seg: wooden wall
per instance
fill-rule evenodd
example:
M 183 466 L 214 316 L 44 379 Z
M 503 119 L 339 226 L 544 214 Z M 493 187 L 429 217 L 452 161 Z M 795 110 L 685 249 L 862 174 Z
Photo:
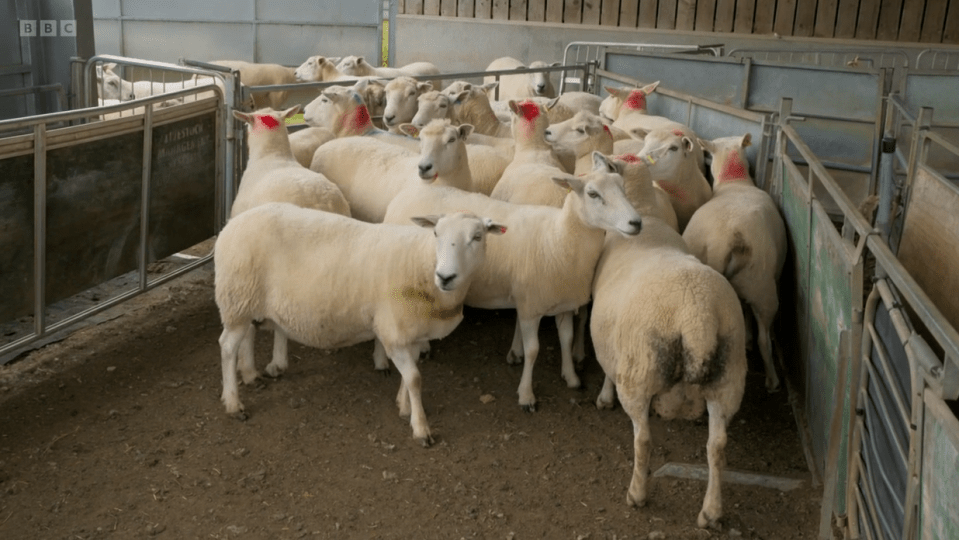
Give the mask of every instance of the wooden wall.
M 959 0 L 399 0 L 399 14 L 560 23 L 710 32 L 731 32 L 749 34 L 776 34 L 787 36 L 959 44 Z

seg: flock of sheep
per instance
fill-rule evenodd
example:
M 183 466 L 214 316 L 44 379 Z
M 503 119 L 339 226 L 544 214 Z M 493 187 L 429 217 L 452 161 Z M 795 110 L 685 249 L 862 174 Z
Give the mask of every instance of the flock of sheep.
M 609 88 L 606 99 L 579 91 L 556 95 L 547 73 L 512 75 L 478 84 L 455 80 L 444 87 L 415 79 L 441 72 L 426 61 L 395 70 L 372 67 L 359 56 L 333 60 L 315 55 L 297 68 L 258 72 L 253 64 L 233 63 L 245 84 L 277 84 L 293 81 L 344 81 L 325 90 L 303 110 L 308 128 L 290 134 L 285 123 L 300 107 L 280 110 L 286 95 L 257 95 L 255 112 L 234 114 L 247 125 L 249 157 L 229 220 L 215 245 L 215 295 L 224 328 L 220 338 L 224 404 L 228 413 L 243 415 L 236 372 L 248 385 L 259 376 L 252 357 L 256 328 L 274 331 L 273 357 L 264 372 L 275 377 L 288 368 L 287 339 L 320 348 L 335 348 L 375 339 L 373 367 L 388 371 L 390 359 L 403 378 L 396 399 L 401 416 L 409 416 L 414 438 L 426 446 L 433 442 L 422 402 L 418 357 L 429 351 L 429 341 L 449 335 L 463 319 L 463 306 L 517 310 L 517 323 L 506 361 L 523 364 L 518 404 L 534 412 L 533 368 L 539 352 L 538 328 L 543 317 L 554 316 L 560 339 L 563 377 L 571 388 L 581 385 L 576 366 L 584 362 L 587 329 L 606 378 L 596 406 L 610 409 L 617 398 L 634 423 L 635 461 L 627 498 L 629 505 L 645 504 L 650 448 L 649 407 L 667 418 L 695 418 L 708 411 L 708 484 L 698 526 L 715 526 L 722 515 L 720 488 L 727 425 L 739 407 L 745 388 L 747 331 L 755 325 L 769 392 L 779 389 L 769 331 L 778 306 L 776 285 L 785 260 L 785 226 L 771 197 L 752 182 L 744 149 L 751 143 L 749 134 L 702 141 L 688 126 L 647 112 L 646 99 L 658 82 L 639 88 Z M 498 59 L 487 70 L 523 66 L 515 59 Z

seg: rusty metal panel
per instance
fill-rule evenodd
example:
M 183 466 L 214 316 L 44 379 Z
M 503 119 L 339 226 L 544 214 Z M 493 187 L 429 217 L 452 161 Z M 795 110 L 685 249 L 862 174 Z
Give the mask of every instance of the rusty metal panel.
M 959 215 L 956 210 L 959 206 L 959 190 L 954 183 L 944 181 L 923 168 L 918 168 L 913 183 L 907 206 L 898 256 L 901 262 L 954 327 L 959 327 L 959 274 L 956 270 L 959 266 Z

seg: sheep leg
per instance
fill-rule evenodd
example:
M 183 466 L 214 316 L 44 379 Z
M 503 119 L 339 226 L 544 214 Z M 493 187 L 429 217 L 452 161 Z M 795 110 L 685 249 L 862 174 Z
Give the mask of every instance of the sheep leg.
M 238 354 L 239 358 L 238 363 L 238 369 L 245 385 L 250 385 L 254 383 L 259 375 L 255 368 L 254 359 L 254 342 L 256 331 L 256 327 L 250 324 L 243 338 L 239 345 Z
M 559 314 L 555 316 L 555 320 L 559 336 L 561 355 L 562 376 L 567 383 L 568 388 L 580 388 L 581 382 L 576 372 L 572 354 L 574 335 L 574 312 L 570 311 Z
M 573 349 L 572 356 L 578 367 L 581 367 L 586 357 L 585 344 L 585 339 L 588 317 L 588 308 L 584 305 L 579 308 L 575 313 L 575 318 L 576 324 L 573 342 Z
M 397 394 L 396 401 L 399 411 L 399 415 L 404 418 L 411 417 L 411 406 L 409 394 L 409 390 L 404 380 L 401 378 L 399 389 Z
M 597 399 L 596 404 L 598 409 L 614 409 L 615 391 L 615 385 L 613 380 L 608 374 L 605 378 L 602 389 Z
M 633 396 L 618 390 L 618 392 L 622 406 L 632 421 L 634 430 L 634 463 L 633 472 L 627 496 L 627 502 L 630 506 L 643 507 L 646 503 L 651 436 L 648 419 L 650 400 L 647 395 Z
M 374 350 L 373 354 L 374 368 L 379 371 L 385 376 L 389 376 L 391 372 L 388 358 L 383 345 L 379 338 L 374 338 Z
M 239 413 L 245 409 L 238 396 L 237 364 L 238 354 L 249 334 L 252 342 L 253 325 L 234 325 L 229 327 L 225 326 L 219 340 L 221 351 L 222 383 L 223 387 L 221 399 L 225 406 L 227 413 L 232 415 Z
M 518 364 L 522 362 L 524 357 L 524 353 L 522 331 L 519 317 L 517 317 L 517 321 L 515 326 L 513 339 L 510 350 L 507 356 L 507 364 Z
M 771 393 L 777 392 L 780 388 L 780 382 L 776 370 L 773 358 L 770 334 L 770 330 L 774 316 L 778 307 L 778 301 L 774 296 L 772 299 L 766 298 L 761 303 L 749 303 L 757 324 L 757 339 L 766 372 L 766 380 L 765 384 L 768 392 Z
M 534 365 L 539 352 L 538 329 L 542 316 L 527 317 L 519 316 L 519 322 L 522 335 L 522 340 L 524 351 L 524 362 L 523 371 L 519 388 L 519 404 L 528 412 L 534 412 L 536 402 L 532 386 L 532 377 Z
M 265 370 L 268 375 L 272 377 L 277 377 L 287 370 L 288 366 L 288 336 L 280 329 L 277 326 L 274 330 L 273 357 L 270 363 L 266 366 Z
M 727 424 L 726 412 L 722 405 L 719 401 L 711 400 L 707 402 L 709 418 L 709 433 L 707 445 L 707 454 L 709 474 L 707 488 L 702 509 L 697 520 L 697 525 L 701 528 L 719 528 L 718 520 L 722 517 L 721 484 L 721 472 L 725 465 L 725 455 L 724 451 L 727 440 L 726 424 Z
M 414 439 L 425 447 L 430 446 L 434 441 L 431 435 L 429 426 L 421 400 L 421 376 L 416 363 L 419 349 L 415 343 L 410 345 L 394 349 L 392 359 L 402 377 L 401 390 L 406 387 L 411 412 L 410 416 Z

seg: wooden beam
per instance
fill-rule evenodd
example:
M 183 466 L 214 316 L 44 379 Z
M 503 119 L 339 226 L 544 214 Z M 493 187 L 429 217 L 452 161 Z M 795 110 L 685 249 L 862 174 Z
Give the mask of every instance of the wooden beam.
M 678 30 L 684 30 L 693 31 L 695 24 L 696 4 L 696 0 L 678 0 L 676 16 L 676 24 L 675 28 Z
M 780 0 L 777 5 L 775 16 L 774 31 L 782 36 L 789 36 L 793 35 L 793 28 L 795 19 L 796 5 L 796 0 Z
M 570 24 L 580 24 L 582 21 L 582 0 L 566 0 L 565 3 L 563 18 L 563 23 Z
M 768 35 L 774 33 L 774 18 L 776 7 L 775 2 L 767 1 L 758 1 L 754 18 L 753 33 L 757 35 Z
M 426 15 L 436 16 L 440 15 L 440 0 L 424 0 L 423 6 L 423 14 Z
M 583 0 L 582 19 L 582 24 L 587 25 L 599 25 L 600 23 L 602 0 Z
M 413 15 L 422 15 L 424 12 L 424 5 L 423 0 L 406 0 L 406 13 Z
M 859 9 L 859 0 L 840 0 L 839 2 L 835 26 L 833 37 L 840 38 L 853 38 L 856 34 L 856 26 Z
M 695 30 L 697 31 L 712 32 L 714 29 L 714 22 L 716 6 L 716 0 L 699 0 L 696 11 Z
M 620 0 L 602 0 L 601 5 L 601 11 L 600 24 L 606 26 L 615 26 L 619 24 L 620 6 Z
M 875 39 L 877 26 L 879 17 L 879 5 L 878 0 L 873 1 L 869 1 L 860 4 L 855 36 L 856 39 Z
M 475 0 L 475 13 L 474 17 L 478 19 L 490 19 L 492 16 L 492 0 Z
M 735 19 L 733 29 L 734 33 L 752 34 L 756 8 L 756 4 L 757 0 L 737 0 L 736 6 Z
M 440 15 L 446 17 L 455 17 L 458 5 L 458 0 L 440 0 Z
M 876 40 L 887 40 L 891 41 L 897 39 L 902 11 L 902 0 L 882 0 L 880 5 L 879 18 L 876 34 Z
M 496 20 L 508 20 L 509 16 L 509 0 L 492 0 L 492 18 Z
M 905 0 L 902 10 L 899 29 L 898 40 L 908 42 L 918 42 L 920 37 L 923 19 L 923 11 L 926 0 Z M 943 0 L 933 0 L 933 3 L 937 3 L 944 4 Z
M 659 5 L 657 14 L 656 25 L 656 29 L 667 29 L 671 30 L 676 28 L 677 0 L 659 0 Z
M 563 8 L 564 10 L 563 0 L 546 0 L 546 21 L 548 22 L 563 23 Z
M 959 2 L 954 0 L 950 5 L 947 13 L 943 32 L 942 43 L 947 44 L 959 44 Z
M 733 31 L 736 0 L 717 0 L 714 27 L 714 32 L 724 32 L 728 33 Z
M 817 9 L 815 21 L 815 25 L 813 35 L 816 37 L 821 37 L 830 38 L 834 36 L 838 9 L 839 0 L 820 0 Z
M 531 22 L 544 22 L 546 19 L 546 5 L 544 0 L 533 0 L 528 4 L 527 15 L 527 20 Z
M 940 43 L 943 38 L 943 31 L 948 6 L 947 2 L 932 0 L 926 2 L 926 6 L 920 39 L 921 42 L 932 43 Z M 954 0 L 953 3 L 954 8 L 959 3 Z
M 509 0 L 509 20 L 522 21 L 527 21 L 527 0 Z
M 793 36 L 808 37 L 812 36 L 815 24 L 816 10 L 816 2 L 808 0 L 799 0 L 797 3 L 795 21 L 793 27 Z
M 639 0 L 622 0 L 620 4 L 619 26 L 633 28 L 637 27 L 638 21 L 638 10 Z
M 657 8 L 658 0 L 641 0 L 639 3 L 639 7 L 638 28 L 655 28 L 657 20 Z
M 405 8 L 406 10 L 406 4 L 405 0 L 398 0 L 397 3 L 397 13 L 400 14 L 406 14 Z

